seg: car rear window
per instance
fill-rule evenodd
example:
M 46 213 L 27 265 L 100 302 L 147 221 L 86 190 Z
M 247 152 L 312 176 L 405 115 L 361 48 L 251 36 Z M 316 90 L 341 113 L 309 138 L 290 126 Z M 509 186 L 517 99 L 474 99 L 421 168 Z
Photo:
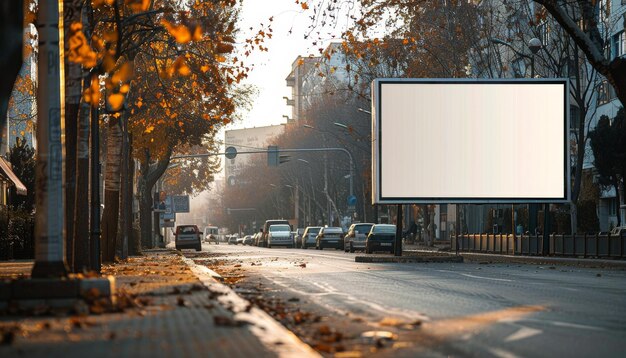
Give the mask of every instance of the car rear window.
M 271 225 L 269 229 L 270 232 L 280 232 L 285 231 L 290 232 L 290 226 L 288 225 Z
M 193 226 L 180 226 L 182 227 L 178 227 L 178 232 L 182 234 L 189 234 L 196 233 L 196 228 Z
M 311 228 L 310 230 L 309 228 L 308 234 L 312 234 L 317 235 L 319 233 L 320 229 L 321 228 Z
M 340 228 L 336 228 L 332 227 L 332 228 L 329 227 L 324 229 L 324 233 L 329 234 L 331 233 L 334 234 L 340 233 L 339 234 L 343 233 L 342 229 Z
M 360 233 L 369 233 L 370 230 L 373 225 L 356 225 L 354 229 L 354 230 L 359 232 Z
M 396 231 L 396 226 L 394 225 L 376 225 L 378 226 L 374 226 L 374 233 L 395 233 Z

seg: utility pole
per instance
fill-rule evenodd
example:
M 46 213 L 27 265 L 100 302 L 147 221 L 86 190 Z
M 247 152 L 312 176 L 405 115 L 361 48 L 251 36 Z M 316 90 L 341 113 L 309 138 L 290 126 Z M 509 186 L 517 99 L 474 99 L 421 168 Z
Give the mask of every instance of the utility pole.
M 64 237 L 63 166 L 63 151 L 61 137 L 64 125 L 64 87 L 62 81 L 64 68 L 63 57 L 63 16 L 62 1 L 40 1 L 37 25 L 39 37 L 37 107 L 37 130 L 36 135 L 38 147 L 37 152 L 35 189 L 37 193 L 35 203 L 36 208 L 35 223 L 35 261 L 32 272 L 32 278 L 55 277 L 62 277 L 67 275 L 66 255 Z

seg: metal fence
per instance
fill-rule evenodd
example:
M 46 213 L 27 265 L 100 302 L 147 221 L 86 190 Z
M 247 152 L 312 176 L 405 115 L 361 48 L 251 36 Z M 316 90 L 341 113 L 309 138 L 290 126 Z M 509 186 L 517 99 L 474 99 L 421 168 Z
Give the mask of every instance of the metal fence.
M 454 235 L 451 239 L 451 250 L 456 250 L 458 245 L 458 250 L 465 252 L 479 252 L 512 255 L 538 255 L 609 258 L 626 258 L 626 234 L 617 235 L 603 234 L 583 234 L 575 235 L 555 234 L 549 235 L 549 252 L 543 253 L 544 239 L 542 235 L 516 235 L 515 237 L 511 234 L 462 234 L 458 238 Z

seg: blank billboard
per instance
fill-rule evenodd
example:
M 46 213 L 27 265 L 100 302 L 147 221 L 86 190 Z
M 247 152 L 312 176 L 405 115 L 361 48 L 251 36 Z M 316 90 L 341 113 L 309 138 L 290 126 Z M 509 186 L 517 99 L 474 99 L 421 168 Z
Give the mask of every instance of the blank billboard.
M 380 203 L 546 203 L 566 202 L 569 198 L 568 122 L 567 80 L 557 79 L 482 80 L 379 79 L 372 83 L 372 137 L 373 203 Z

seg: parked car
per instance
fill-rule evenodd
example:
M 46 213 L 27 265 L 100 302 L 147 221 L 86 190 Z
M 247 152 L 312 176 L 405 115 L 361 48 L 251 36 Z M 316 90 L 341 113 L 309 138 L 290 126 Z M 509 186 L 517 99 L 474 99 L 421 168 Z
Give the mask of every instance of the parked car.
M 251 235 L 246 235 L 243 240 L 243 244 L 246 245 L 252 245 L 254 243 L 253 236 Z
M 204 228 L 204 232 L 203 236 L 205 242 L 219 244 L 218 235 L 218 228 L 213 226 L 208 226 Z
M 288 221 L 283 219 L 273 219 L 271 220 L 266 220 L 262 230 L 262 235 L 257 246 L 268 247 L 268 238 L 269 228 L 271 225 L 280 224 L 285 224 L 289 226 L 290 226 L 289 232 L 290 230 L 291 232 L 291 227 Z
M 237 245 L 242 244 L 243 246 L 244 242 L 245 237 L 239 237 L 238 235 L 234 235 L 236 236 L 236 243 Z
M 259 247 L 263 247 L 263 229 L 260 229 L 258 233 L 256 234 L 255 241 L 255 246 Z
M 356 250 L 365 250 L 366 244 L 365 246 L 367 235 L 371 229 L 374 224 L 372 223 L 355 223 L 350 226 L 347 233 L 344 237 L 344 252 L 353 252 Z
M 321 250 L 328 247 L 333 247 L 336 249 L 341 249 L 342 247 L 343 231 L 341 227 L 322 227 L 316 237 L 316 249 Z
M 369 254 L 375 251 L 387 251 L 394 254 L 394 248 L 396 232 L 396 225 L 386 224 L 377 224 L 373 225 L 367 237 L 365 245 L 365 251 Z
M 175 246 L 176 250 L 180 250 L 186 248 L 191 248 L 197 251 L 201 251 L 201 238 L 199 228 L 195 225 L 180 225 L 176 227 L 175 236 Z
M 305 229 L 302 235 L 302 239 L 301 248 L 303 249 L 307 249 L 308 247 L 312 247 L 316 246 L 316 237 L 319 232 L 321 228 L 322 227 L 314 226 L 310 226 L 306 228 Z
M 297 228 L 297 230 L 293 232 L 292 233 L 294 237 L 295 247 L 301 247 L 302 245 L 302 235 L 304 231 L 304 228 Z
M 294 246 L 294 242 L 293 237 L 290 230 L 290 226 L 287 224 L 277 224 L 269 226 L 269 231 L 267 237 L 267 247 L 270 248 L 277 246 L 285 246 L 293 248 Z
M 237 243 L 237 239 L 239 238 L 235 235 L 230 235 L 228 238 L 228 244 L 231 245 L 236 245 Z

